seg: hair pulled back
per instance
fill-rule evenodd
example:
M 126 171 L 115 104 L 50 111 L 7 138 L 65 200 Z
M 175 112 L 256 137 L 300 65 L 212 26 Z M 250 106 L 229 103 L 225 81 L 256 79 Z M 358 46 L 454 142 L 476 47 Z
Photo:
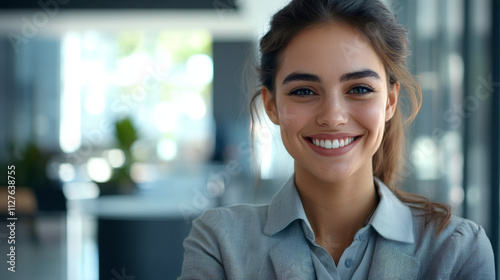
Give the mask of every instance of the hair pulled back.
M 397 183 L 401 178 L 405 140 L 404 133 L 404 127 L 414 119 L 420 109 L 422 96 L 421 89 L 408 69 L 406 61 L 408 56 L 407 30 L 398 23 L 394 15 L 384 4 L 377 0 L 294 0 L 274 15 L 271 21 L 269 31 L 261 38 L 259 47 L 260 53 L 260 60 L 257 70 L 260 86 L 265 86 L 275 98 L 275 81 L 282 54 L 291 40 L 300 32 L 309 27 L 322 24 L 335 23 L 342 23 L 350 25 L 361 33 L 378 55 L 384 65 L 388 80 L 388 88 L 399 83 L 400 91 L 398 105 L 394 115 L 386 124 L 383 139 L 381 145 L 373 157 L 373 174 L 384 182 L 402 201 L 413 207 L 424 209 L 435 221 L 439 218 L 441 227 L 445 226 L 451 214 L 447 206 L 434 203 L 423 197 L 398 190 Z M 252 122 L 255 122 L 256 102 L 262 91 L 258 90 L 251 98 L 251 110 Z M 353 55 L 361 50 L 359 45 L 354 44 L 345 49 Z M 401 111 L 401 106 L 405 106 L 405 116 Z

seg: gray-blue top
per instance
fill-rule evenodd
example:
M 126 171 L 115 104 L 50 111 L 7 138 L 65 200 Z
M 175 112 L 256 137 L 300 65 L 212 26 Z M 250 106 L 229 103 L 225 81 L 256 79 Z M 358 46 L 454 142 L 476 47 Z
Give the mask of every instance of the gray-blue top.
M 493 250 L 483 228 L 468 220 L 453 215 L 450 223 L 440 234 L 436 235 L 437 226 L 433 223 L 426 224 L 422 211 L 408 207 L 397 198 L 382 182 L 375 178 L 380 196 L 379 205 L 366 226 L 358 231 L 353 242 L 344 252 L 337 266 L 327 251 L 315 243 L 315 237 L 305 213 L 292 176 L 275 196 L 269 205 L 257 206 L 242 205 L 208 210 L 200 217 L 193 221 L 193 227 L 190 234 L 184 242 L 185 251 L 182 275 L 177 279 L 356 279 L 495 279 Z

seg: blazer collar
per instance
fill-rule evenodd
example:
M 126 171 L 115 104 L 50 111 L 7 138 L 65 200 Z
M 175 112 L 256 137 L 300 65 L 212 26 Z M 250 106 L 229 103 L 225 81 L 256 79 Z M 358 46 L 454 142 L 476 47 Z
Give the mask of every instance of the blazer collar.
M 421 262 L 413 256 L 415 248 L 413 244 L 396 242 L 379 237 L 378 236 L 374 256 L 373 258 L 368 278 L 369 280 L 382 279 L 419 279 L 419 274 Z
M 310 249 L 307 241 L 303 234 L 300 226 L 299 226 L 297 222 L 291 224 L 288 228 L 275 234 L 275 237 L 281 241 L 276 246 L 272 248 L 269 254 L 275 274 L 275 279 L 283 280 L 294 279 L 312 280 L 317 278 L 314 269 L 312 261 Z

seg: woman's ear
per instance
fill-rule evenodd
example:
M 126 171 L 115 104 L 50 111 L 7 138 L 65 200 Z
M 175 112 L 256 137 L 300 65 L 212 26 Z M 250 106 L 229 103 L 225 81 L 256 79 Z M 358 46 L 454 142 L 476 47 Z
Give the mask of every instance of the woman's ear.
M 397 107 L 400 86 L 399 82 L 397 82 L 390 87 L 388 94 L 386 109 L 385 121 L 389 121 L 394 115 L 395 111 Z
M 262 86 L 261 90 L 264 107 L 269 118 L 274 124 L 279 125 L 279 119 L 278 117 L 275 99 L 272 94 L 267 87 L 263 86 Z

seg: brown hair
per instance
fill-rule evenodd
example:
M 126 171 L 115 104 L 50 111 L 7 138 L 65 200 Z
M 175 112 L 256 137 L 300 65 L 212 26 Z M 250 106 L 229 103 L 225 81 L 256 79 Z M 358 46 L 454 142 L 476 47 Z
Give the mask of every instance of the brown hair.
M 398 23 L 391 11 L 378 0 L 294 0 L 274 15 L 271 21 L 270 30 L 260 39 L 260 61 L 257 70 L 260 86 L 265 86 L 275 98 L 275 79 L 280 61 L 280 57 L 290 41 L 300 32 L 306 28 L 315 25 L 336 22 L 343 22 L 355 28 L 364 35 L 383 62 L 388 78 L 388 87 L 399 83 L 401 87 L 397 108 L 393 117 L 386 123 L 384 136 L 381 145 L 373 157 L 373 174 L 380 179 L 395 193 L 398 198 L 413 208 L 423 209 L 429 219 L 439 224 L 438 233 L 446 226 L 449 221 L 451 214 L 449 207 L 443 204 L 435 203 L 424 197 L 414 194 L 403 192 L 397 188 L 398 181 L 402 180 L 402 173 L 405 136 L 404 127 L 414 119 L 420 109 L 422 93 L 420 87 L 408 69 L 406 62 L 408 51 L 406 35 L 406 29 Z M 250 99 L 250 105 L 252 124 L 252 136 L 255 121 L 258 116 L 256 112 L 256 102 L 262 91 L 258 90 Z M 408 113 L 405 117 L 401 111 L 402 102 L 407 108 Z

